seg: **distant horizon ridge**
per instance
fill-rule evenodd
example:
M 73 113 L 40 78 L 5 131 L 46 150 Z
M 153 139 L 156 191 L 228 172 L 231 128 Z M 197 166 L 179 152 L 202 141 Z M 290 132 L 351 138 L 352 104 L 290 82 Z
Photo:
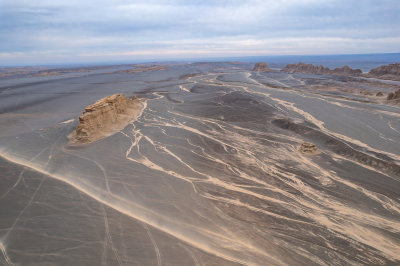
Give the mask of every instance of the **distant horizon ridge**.
M 190 58 L 160 58 L 159 60 L 155 59 L 122 60 L 90 61 L 82 62 L 54 63 L 44 64 L 40 63 L 26 64 L 0 64 L 0 68 L 13 67 L 67 67 L 90 66 L 122 65 L 129 64 L 152 63 L 185 63 L 208 62 L 224 62 L 237 61 L 250 63 L 263 60 L 286 59 L 292 58 L 289 60 L 283 60 L 288 63 L 311 63 L 311 61 L 307 61 L 307 59 L 316 59 L 321 60 L 325 58 L 329 58 L 352 57 L 358 57 L 364 61 L 368 59 L 361 57 L 394 56 L 393 60 L 387 60 L 387 63 L 393 63 L 400 62 L 400 52 L 394 53 L 371 53 L 349 54 L 303 54 L 285 55 L 287 54 L 279 55 L 254 55 L 232 56 L 208 57 L 200 58 L 202 57 Z M 304 61 L 290 61 L 293 60 L 301 60 L 302 57 Z

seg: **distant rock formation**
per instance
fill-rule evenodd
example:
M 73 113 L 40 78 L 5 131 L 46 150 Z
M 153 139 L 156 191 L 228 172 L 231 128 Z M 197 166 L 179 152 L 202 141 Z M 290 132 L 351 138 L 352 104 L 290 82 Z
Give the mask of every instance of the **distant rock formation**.
M 348 66 L 345 66 L 341 68 L 336 68 L 332 70 L 321 65 L 317 66 L 311 65 L 313 64 L 297 63 L 299 64 L 289 64 L 282 69 L 281 72 L 297 73 L 318 74 L 336 75 L 345 76 L 360 76 L 363 72 L 359 69 L 352 69 Z
M 155 66 L 144 67 L 140 67 L 134 66 L 137 68 L 127 70 L 123 70 L 117 71 L 114 73 L 129 74 L 139 73 L 141 72 L 156 71 L 165 70 L 166 68 L 165 66 L 161 65 L 157 65 Z
M 268 66 L 267 64 L 263 62 L 259 62 L 258 64 L 257 62 L 253 68 L 253 71 L 262 72 L 270 72 L 272 71 Z
M 400 100 L 400 89 L 398 89 L 398 90 L 393 93 L 394 92 L 389 93 L 387 96 L 387 100 Z
M 353 69 L 346 65 L 341 68 L 336 68 L 330 72 L 334 75 L 349 76 L 360 76 L 362 75 L 362 71 L 359 69 Z
M 130 98 L 125 97 L 123 94 L 113 94 L 97 101 L 93 104 L 88 106 L 84 109 L 83 113 L 79 118 L 79 123 L 75 130 L 69 135 L 70 143 L 88 143 L 93 142 L 111 135 L 117 131 L 122 129 L 129 123 L 136 119 L 144 108 L 144 104 L 136 97 Z
M 395 80 L 400 81 L 400 63 L 396 63 L 382 66 L 372 69 L 368 74 L 363 74 L 360 69 L 353 69 L 346 65 L 340 68 L 336 68 L 332 70 L 328 68 L 321 65 L 317 66 L 310 64 L 306 64 L 301 62 L 297 64 L 289 64 L 284 67 L 280 72 L 296 73 L 317 74 L 321 74 L 343 76 L 353 76 L 357 77 L 360 76 L 374 78 L 382 79 Z
M 384 79 L 395 80 L 400 80 L 400 63 L 396 63 L 394 64 L 385 65 L 372 69 L 367 75 L 368 77 Z
M 314 155 L 319 154 L 319 151 L 317 147 L 313 144 L 308 142 L 305 142 L 301 144 L 298 150 L 299 150 L 300 153 L 307 155 Z
M 281 72 L 298 73 L 320 74 L 330 74 L 330 71 L 332 71 L 328 68 L 326 68 L 321 65 L 319 66 L 315 66 L 311 64 L 308 64 L 302 63 L 301 62 L 297 64 L 289 64 L 282 69 Z

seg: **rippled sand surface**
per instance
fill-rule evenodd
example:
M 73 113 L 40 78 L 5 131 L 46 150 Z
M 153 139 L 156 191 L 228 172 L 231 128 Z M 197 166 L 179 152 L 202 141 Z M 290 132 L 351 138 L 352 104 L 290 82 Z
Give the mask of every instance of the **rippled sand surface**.
M 165 70 L 136 73 L 96 73 L 62 76 L 56 78 L 38 77 L 0 80 L 0 263 L 8 265 L 28 264 L 39 265 L 189 265 L 323 265 L 400 264 L 400 108 L 339 91 L 334 94 L 309 88 L 315 80 L 345 88 L 347 83 L 338 77 L 277 73 L 255 73 L 245 64 L 216 63 L 212 64 L 170 65 Z M 99 141 L 79 147 L 68 146 L 68 134 L 72 132 L 84 107 L 114 92 L 146 99 L 146 108 L 137 120 L 113 135 Z M 319 151 L 313 155 L 302 154 L 297 150 L 303 142 L 315 143 Z

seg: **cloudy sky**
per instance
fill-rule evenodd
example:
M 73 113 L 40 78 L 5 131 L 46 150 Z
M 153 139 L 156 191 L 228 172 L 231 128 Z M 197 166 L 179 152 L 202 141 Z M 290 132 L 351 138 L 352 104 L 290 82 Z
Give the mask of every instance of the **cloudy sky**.
M 243 56 L 256 55 L 384 53 L 400 52 L 400 0 L 394 0 L 219 0 L 173 0 L 169 1 L 153 0 L 140 1 L 132 0 L 0 0 L 0 65 L 94 62 L 115 62 L 121 60 L 154 60 Z

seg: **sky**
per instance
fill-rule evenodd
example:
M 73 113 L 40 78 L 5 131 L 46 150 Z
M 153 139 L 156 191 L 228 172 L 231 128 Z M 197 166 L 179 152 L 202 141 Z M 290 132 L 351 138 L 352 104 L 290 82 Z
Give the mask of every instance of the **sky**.
M 199 58 L 284 55 L 339 54 L 391 53 L 400 52 L 400 0 L 242 0 L 201 1 L 197 0 L 148 0 L 144 1 L 126 0 L 0 0 L 0 65 L 30 65 L 99 62 L 179 60 Z

